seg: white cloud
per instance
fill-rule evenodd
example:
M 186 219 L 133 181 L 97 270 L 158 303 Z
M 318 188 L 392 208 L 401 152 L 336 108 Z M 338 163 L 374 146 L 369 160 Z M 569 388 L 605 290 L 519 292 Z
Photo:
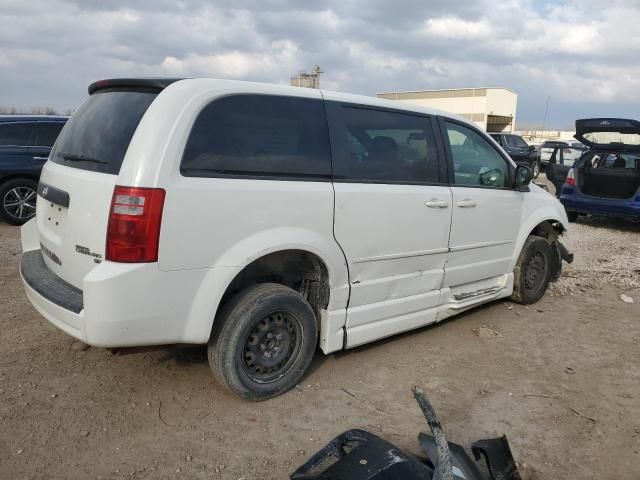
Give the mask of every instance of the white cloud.
M 333 89 L 369 94 L 381 91 L 492 85 L 502 85 L 520 92 L 519 119 L 536 119 L 547 95 L 554 98 L 558 123 L 575 116 L 599 112 L 603 107 L 618 112 L 638 112 L 640 101 L 635 94 L 640 87 L 640 71 L 635 62 L 640 56 L 640 5 L 636 0 L 609 0 L 605 9 L 597 0 L 567 0 L 544 4 L 527 0 L 480 1 L 452 0 L 393 0 L 321 0 L 311 3 L 282 0 L 239 0 L 229 1 L 183 0 L 179 3 L 166 0 L 31 0 L 27 2 L 0 1 L 0 102 L 24 106 L 51 104 L 62 110 L 77 105 L 85 94 L 87 85 L 96 79 L 117 76 L 211 76 L 286 83 L 292 74 L 319 63 L 325 72 L 321 85 Z
M 489 24 L 484 19 L 479 21 L 469 21 L 454 17 L 444 17 L 442 18 L 428 19 L 425 23 L 424 31 L 427 35 L 447 39 L 475 39 L 486 38 L 493 33 Z
M 238 51 L 234 51 L 211 55 L 191 54 L 181 59 L 170 56 L 164 59 L 161 65 L 168 75 L 187 76 L 201 76 L 238 78 L 245 78 L 258 71 L 271 77 L 279 77 L 295 68 L 297 56 L 297 48 L 295 44 L 289 41 L 279 41 L 270 45 L 266 52 L 255 53 Z

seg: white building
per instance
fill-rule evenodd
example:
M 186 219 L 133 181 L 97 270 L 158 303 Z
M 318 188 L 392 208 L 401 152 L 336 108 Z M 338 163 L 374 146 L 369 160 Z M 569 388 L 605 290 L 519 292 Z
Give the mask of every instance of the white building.
M 515 128 L 515 122 L 517 102 L 517 93 L 504 88 L 464 88 L 462 89 L 431 90 L 400 92 L 377 93 L 377 97 L 438 109 L 460 115 L 473 122 L 481 128 L 490 132 L 513 132 Z

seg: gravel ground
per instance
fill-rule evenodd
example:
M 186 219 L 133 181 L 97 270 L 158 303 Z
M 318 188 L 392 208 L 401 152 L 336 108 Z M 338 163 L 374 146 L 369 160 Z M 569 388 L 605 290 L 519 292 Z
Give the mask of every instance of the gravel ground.
M 565 242 L 577 259 L 539 303 L 528 307 L 498 301 L 445 322 L 349 351 L 317 358 L 303 384 L 279 398 L 258 404 L 242 402 L 225 391 L 210 375 L 204 348 L 186 346 L 118 356 L 102 349 L 73 350 L 73 340 L 47 323 L 27 302 L 18 278 L 19 230 L 0 223 L 0 478 L 119 478 L 284 479 L 313 452 L 346 428 L 366 428 L 411 452 L 418 453 L 417 434 L 426 427 L 409 389 L 416 383 L 428 393 L 450 440 L 468 446 L 476 439 L 507 433 L 524 479 L 595 478 L 639 479 L 640 471 L 640 225 L 601 219 L 584 219 L 572 225 Z M 635 303 L 621 301 L 622 294 L 632 297 Z

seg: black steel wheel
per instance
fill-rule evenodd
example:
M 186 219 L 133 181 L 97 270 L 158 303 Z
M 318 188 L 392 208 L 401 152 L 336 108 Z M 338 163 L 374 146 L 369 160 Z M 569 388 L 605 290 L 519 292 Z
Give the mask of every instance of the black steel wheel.
M 252 286 L 234 296 L 223 308 L 214 320 L 212 335 L 208 345 L 209 363 L 216 377 L 230 390 L 245 399 L 256 401 L 264 400 L 281 394 L 294 387 L 305 374 L 313 357 L 317 343 L 318 328 L 314 312 L 310 304 L 296 291 L 284 285 L 269 283 Z
M 301 340 L 302 326 L 298 318 L 289 311 L 275 311 L 264 318 L 257 324 L 246 340 L 244 346 L 242 364 L 247 376 L 258 383 L 268 383 L 277 380 L 287 373 L 296 358 L 302 344 Z
M 37 186 L 36 182 L 32 180 L 19 178 L 10 180 L 0 186 L 0 217 L 6 222 L 12 225 L 21 225 L 25 223 L 35 215 L 37 194 L 36 190 Z
M 542 285 L 545 279 L 548 274 L 549 262 L 542 251 L 536 251 L 529 259 L 524 268 L 523 279 L 525 289 L 529 291 L 537 291 Z
M 552 247 L 546 239 L 538 236 L 531 235 L 526 241 L 520 254 L 514 270 L 514 290 L 511 297 L 513 301 L 524 304 L 529 304 L 537 302 L 545 293 L 551 279 L 553 256 Z

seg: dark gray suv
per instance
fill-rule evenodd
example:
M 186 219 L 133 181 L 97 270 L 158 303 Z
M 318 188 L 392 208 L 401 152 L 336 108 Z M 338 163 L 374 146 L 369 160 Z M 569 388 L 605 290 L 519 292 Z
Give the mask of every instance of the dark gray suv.
M 52 147 L 68 118 L 63 116 L 23 115 L 0 115 L 0 218 L 11 225 L 21 225 L 35 215 L 36 193 L 37 184 L 41 170 L 48 157 Z
M 532 170 L 533 174 L 533 178 L 538 178 L 540 171 L 540 157 L 538 152 L 533 145 L 528 145 L 522 137 L 518 135 L 505 133 L 488 133 L 509 155 L 516 163 L 529 166 Z

